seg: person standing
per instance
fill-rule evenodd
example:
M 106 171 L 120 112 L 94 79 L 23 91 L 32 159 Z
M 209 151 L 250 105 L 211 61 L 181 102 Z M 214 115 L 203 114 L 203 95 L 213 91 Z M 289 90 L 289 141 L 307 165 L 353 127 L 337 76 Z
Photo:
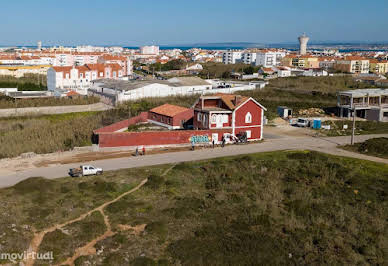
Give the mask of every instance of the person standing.
M 139 155 L 139 151 L 138 147 L 136 147 L 135 156 L 137 157 Z
M 145 145 L 144 147 L 143 145 L 142 151 L 142 155 L 145 155 L 146 153 Z
M 212 147 L 214 150 L 215 146 L 215 140 L 213 138 L 212 143 Z
M 192 151 L 196 150 L 195 149 L 195 145 L 193 140 L 191 141 L 192 147 Z
M 222 149 L 225 145 L 225 137 L 223 135 L 222 140 Z

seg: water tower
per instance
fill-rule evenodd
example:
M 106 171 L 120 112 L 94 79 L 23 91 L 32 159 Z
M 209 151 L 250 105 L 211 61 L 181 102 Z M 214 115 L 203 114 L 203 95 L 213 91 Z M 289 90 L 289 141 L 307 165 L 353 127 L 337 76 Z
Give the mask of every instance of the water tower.
M 307 52 L 307 44 L 309 40 L 309 38 L 304 32 L 304 34 L 298 37 L 298 38 L 300 45 L 300 53 L 301 55 L 305 55 Z

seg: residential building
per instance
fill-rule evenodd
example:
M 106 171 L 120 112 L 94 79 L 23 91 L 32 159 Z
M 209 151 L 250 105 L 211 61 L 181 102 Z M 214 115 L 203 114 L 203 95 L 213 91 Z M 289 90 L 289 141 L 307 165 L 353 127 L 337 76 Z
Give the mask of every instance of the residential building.
M 148 116 L 148 121 L 151 123 L 170 129 L 181 129 L 185 128 L 185 126 L 190 120 L 192 123 L 193 113 L 193 109 L 191 109 L 179 106 L 169 104 L 165 104 L 154 108 L 149 111 Z
M 222 62 L 225 64 L 234 64 L 238 62 L 241 62 L 242 55 L 242 51 L 238 50 L 229 50 L 225 52 L 223 52 L 222 57 Z
M 64 91 L 68 91 L 72 90 L 82 95 L 86 95 L 89 88 L 92 80 L 104 78 L 111 79 L 119 79 L 123 77 L 124 73 L 123 69 L 120 65 L 116 64 L 88 64 L 81 66 L 57 66 L 49 68 L 47 72 L 47 84 L 48 90 L 54 92 L 58 91 L 58 93 L 62 95 Z
M 319 64 L 319 68 L 321 68 L 326 70 L 333 69 L 335 64 L 336 64 L 336 58 L 334 57 L 318 57 Z
M 337 105 L 340 110 L 340 117 L 351 117 L 352 110 L 355 110 L 357 117 L 366 118 L 364 119 L 384 122 L 388 122 L 388 89 L 359 89 L 355 90 L 342 91 L 338 93 Z
M 388 62 L 387 60 L 383 60 L 379 61 L 375 59 L 370 59 L 370 72 L 378 74 L 384 74 L 388 73 Z
M 248 52 L 243 52 L 241 58 L 242 63 L 251 65 L 252 64 L 256 64 L 256 60 L 257 54 L 256 52 L 252 52 L 246 51 Z
M 227 141 L 232 137 L 244 132 L 246 132 L 248 140 L 259 140 L 263 138 L 263 132 L 264 112 L 266 108 L 252 98 L 238 95 L 226 94 L 214 94 L 216 95 L 205 96 L 201 96 L 193 106 L 194 110 L 193 125 L 195 129 L 205 130 L 208 129 L 225 129 L 230 130 L 223 135 Z M 212 139 L 219 139 L 218 133 L 214 131 Z
M 282 65 L 290 67 L 305 68 L 319 68 L 319 61 L 318 57 L 313 56 L 309 55 L 286 55 L 282 60 Z
M 133 66 L 132 61 L 129 57 L 123 56 L 117 56 L 106 54 L 99 57 L 97 62 L 101 64 L 117 64 L 119 65 L 123 68 L 123 72 L 125 76 L 134 74 L 133 73 Z
M 256 65 L 266 67 L 266 68 L 280 65 L 282 58 L 286 55 L 285 51 L 277 50 L 260 50 L 256 55 Z
M 160 50 L 159 46 L 154 46 L 155 45 L 151 46 L 144 46 L 140 47 L 140 53 L 144 55 L 158 55 L 160 54 Z
M 369 59 L 363 57 L 357 56 L 351 56 L 338 60 L 334 66 L 335 69 L 346 73 L 360 74 L 364 74 L 369 73 L 370 67 Z

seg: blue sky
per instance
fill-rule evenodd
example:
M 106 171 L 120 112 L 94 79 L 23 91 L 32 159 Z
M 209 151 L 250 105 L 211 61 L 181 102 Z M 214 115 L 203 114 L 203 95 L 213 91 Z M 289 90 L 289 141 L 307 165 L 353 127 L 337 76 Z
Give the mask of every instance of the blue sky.
M 68 0 L 64 1 L 50 0 L 1 0 L 0 45 L 25 45 L 34 44 L 41 39 L 44 45 L 60 44 L 65 45 L 91 44 L 118 45 L 167 44 L 182 44 L 224 42 L 245 42 L 272 43 L 296 41 L 298 35 L 305 32 L 310 36 L 312 41 L 388 41 L 388 0 L 382 0 L 264 0 L 247 0 L 243 1 L 229 0 L 145 0 L 141 1 L 127 0 Z

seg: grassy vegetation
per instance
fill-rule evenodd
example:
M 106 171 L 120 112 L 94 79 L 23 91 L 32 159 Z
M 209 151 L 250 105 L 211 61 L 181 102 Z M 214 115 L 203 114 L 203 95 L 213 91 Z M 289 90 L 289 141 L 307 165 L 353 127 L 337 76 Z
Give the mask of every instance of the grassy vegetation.
M 388 133 L 388 123 L 372 121 L 356 121 L 356 125 L 355 134 L 359 135 L 372 134 L 384 134 Z M 327 121 L 323 123 L 323 124 L 332 126 L 330 130 L 326 130 L 320 131 L 329 136 L 342 136 L 351 135 L 352 131 L 352 120 L 347 120 L 345 121 Z M 345 124 L 349 127 L 347 129 L 343 129 Z
M 151 181 L 139 190 L 108 206 L 105 212 L 109 217 L 115 235 L 96 244 L 99 254 L 77 258 L 76 265 L 279 265 L 347 265 L 384 264 L 388 259 L 387 247 L 388 243 L 387 231 L 388 207 L 386 196 L 388 189 L 388 169 L 386 165 L 310 152 L 299 151 L 266 153 L 216 159 L 207 161 L 177 164 L 166 176 L 160 176 L 170 165 L 105 173 L 100 178 L 92 177 L 76 179 L 67 178 L 49 181 L 39 178 L 24 181 L 12 188 L 0 190 L 0 231 L 7 234 L 0 239 L 0 252 L 8 252 L 11 246 L 14 251 L 23 251 L 31 238 L 31 227 L 21 230 L 24 225 L 40 228 L 70 219 L 126 191 L 142 178 L 149 177 Z M 74 248 L 102 231 L 101 217 L 97 215 L 73 225 L 64 232 L 55 232 L 46 236 L 42 244 L 42 250 L 56 248 L 55 254 L 62 260 L 74 252 Z M 119 224 L 135 226 L 146 223 L 145 231 L 137 236 L 130 231 L 119 231 Z M 18 231 L 18 236 L 11 233 L 11 223 Z M 96 233 L 86 227 L 96 227 Z M 66 231 L 71 232 L 72 244 Z
M 369 88 L 372 86 L 367 84 L 359 82 L 354 81 L 351 76 L 335 76 L 331 77 L 297 77 L 279 78 L 270 80 L 268 87 L 271 88 L 278 88 L 291 90 L 296 91 L 301 91 L 314 92 L 320 94 L 336 94 L 336 92 L 343 90 L 356 89 Z
M 0 109 L 15 108 L 37 107 L 50 106 L 55 106 L 78 105 L 84 105 L 93 104 L 98 102 L 101 100 L 97 97 L 91 97 L 85 96 L 87 97 L 64 98 L 56 98 L 56 97 L 29 99 L 16 99 L 0 94 Z
M 385 158 L 388 158 L 388 138 L 376 138 L 372 139 L 369 139 L 362 143 L 357 143 L 353 145 L 349 145 L 343 146 L 344 149 L 368 155 Z
M 230 74 L 234 72 L 244 73 L 248 74 L 252 74 L 254 71 L 255 73 L 260 69 L 257 67 L 253 67 L 242 63 L 234 64 L 228 64 L 209 62 L 210 63 L 206 63 L 200 64 L 203 66 L 203 70 L 201 72 L 199 76 L 206 79 L 209 78 L 230 78 Z
M 56 230 L 50 233 L 46 234 L 43 240 L 39 250 L 40 253 L 44 253 L 52 251 L 53 253 L 54 260 L 49 262 L 52 264 L 56 264 L 64 261 L 67 257 L 72 256 L 74 250 L 78 248 L 83 246 L 95 238 L 101 235 L 105 232 L 106 228 L 104 222 L 103 217 L 100 212 L 94 212 L 83 220 L 72 224 L 67 226 L 61 230 Z
M 116 109 L 102 112 L 89 112 L 65 114 L 24 117 L 0 118 L 0 158 L 14 157 L 26 152 L 47 153 L 63 150 L 69 150 L 75 147 L 92 145 L 92 140 L 93 130 L 97 129 L 128 118 L 129 109 L 134 116 L 166 102 L 187 106 L 191 106 L 197 96 L 189 96 L 187 97 L 172 97 L 148 99 L 124 104 Z
M 46 75 L 32 74 L 26 74 L 24 77 L 18 78 L 11 76 L 4 75 L 0 75 L 0 88 L 18 88 L 19 91 L 40 91 L 47 90 L 47 79 Z

